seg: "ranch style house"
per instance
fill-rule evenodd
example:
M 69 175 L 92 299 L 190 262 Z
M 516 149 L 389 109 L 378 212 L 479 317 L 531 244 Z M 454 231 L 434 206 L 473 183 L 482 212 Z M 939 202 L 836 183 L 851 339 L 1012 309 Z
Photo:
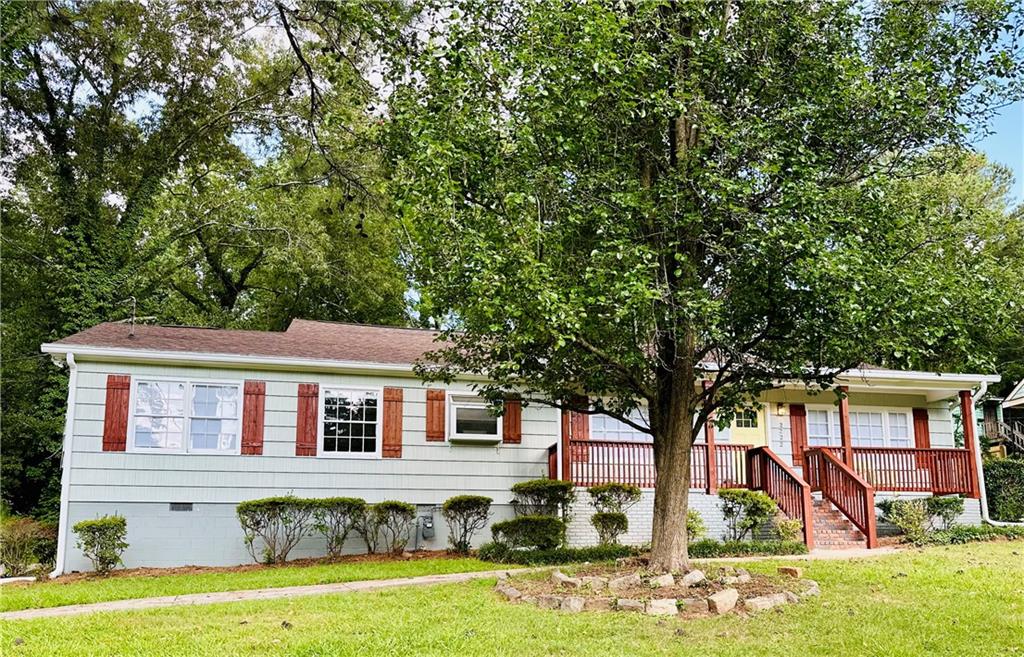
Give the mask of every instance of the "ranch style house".
M 641 486 L 642 501 L 631 509 L 627 543 L 650 541 L 655 475 L 651 437 L 607 416 L 569 413 L 544 405 L 508 400 L 500 417 L 491 414 L 467 378 L 446 386 L 422 382 L 413 371 L 414 362 L 437 347 L 435 331 L 297 320 L 284 331 L 274 332 L 103 323 L 41 348 L 69 367 L 70 376 L 63 453 L 57 574 L 90 568 L 69 532 L 75 522 L 116 513 L 127 518 L 126 566 L 232 565 L 250 562 L 234 507 L 243 500 L 291 494 L 299 497 L 358 496 L 370 503 L 393 499 L 417 505 L 417 521 L 409 549 L 444 549 L 448 533 L 437 507 L 451 495 L 478 494 L 493 498 L 491 522 L 512 517 L 510 488 L 515 482 L 544 477 L 568 479 L 580 487 L 614 481 Z M 769 391 L 724 429 L 710 422 L 693 448 L 691 506 L 702 514 L 710 536 L 718 537 L 725 528 L 716 493 L 721 488 L 742 487 L 766 491 L 789 517 L 801 520 L 806 545 L 819 549 L 878 545 L 875 502 L 883 497 L 961 494 L 967 498 L 961 523 L 981 523 L 983 481 L 973 407 L 997 376 L 901 371 L 865 367 L 840 377 L 846 395 L 818 394 L 795 382 Z M 579 495 L 569 528 L 570 544 L 596 543 L 586 495 Z M 310 537 L 298 545 L 292 557 L 323 555 L 322 539 Z M 348 550 L 364 551 L 361 539 L 352 536 Z M 958 441 L 954 409 L 963 420 Z M 486 529 L 475 540 L 490 539 Z

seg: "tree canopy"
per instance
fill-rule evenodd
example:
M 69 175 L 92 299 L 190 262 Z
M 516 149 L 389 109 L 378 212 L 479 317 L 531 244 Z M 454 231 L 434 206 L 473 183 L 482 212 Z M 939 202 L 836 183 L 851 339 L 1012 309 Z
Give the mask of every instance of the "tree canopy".
M 986 368 L 972 342 L 972 326 L 1005 323 L 1009 309 L 998 258 L 974 240 L 966 215 L 918 207 L 901 183 L 946 167 L 977 121 L 984 122 L 1006 97 L 1019 97 L 1022 63 L 1013 54 L 1021 32 L 1019 9 L 1007 2 L 906 4 L 841 2 L 805 4 L 699 2 L 494 4 L 469 0 L 438 16 L 393 98 L 394 179 L 400 206 L 415 241 L 414 272 L 429 313 L 450 319 L 452 345 L 423 373 L 444 378 L 466 370 L 492 377 L 484 392 L 497 398 L 514 389 L 563 407 L 591 392 L 583 411 L 608 413 L 653 434 L 657 472 L 652 561 L 668 571 L 685 566 L 685 519 L 691 442 L 711 411 L 726 421 L 734 408 L 784 379 L 830 388 L 838 374 L 860 364 L 948 363 L 967 368 Z M 630 413 L 646 407 L 646 423 Z

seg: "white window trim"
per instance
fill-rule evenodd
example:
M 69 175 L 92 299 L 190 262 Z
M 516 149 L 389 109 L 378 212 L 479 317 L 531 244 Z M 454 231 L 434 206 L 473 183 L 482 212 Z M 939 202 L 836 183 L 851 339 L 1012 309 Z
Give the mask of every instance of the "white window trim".
M 596 438 L 598 432 L 595 430 L 593 420 L 600 415 L 595 413 L 586 415 L 586 420 L 588 424 L 588 431 L 591 440 L 614 442 L 625 442 L 639 444 L 652 443 L 653 436 L 635 429 L 624 423 L 621 423 L 642 438 L 635 440 L 608 439 L 607 437 Z M 643 417 L 647 412 L 646 407 L 638 409 Z M 621 422 L 615 418 L 607 415 L 603 415 L 604 418 L 608 418 Z M 648 421 L 646 418 L 642 418 Z
M 469 443 L 492 444 L 502 443 L 504 439 L 504 425 L 503 416 L 496 416 L 496 435 L 466 434 L 456 433 L 456 408 L 488 408 L 488 402 L 471 391 L 462 392 L 449 390 L 446 395 L 446 440 L 451 443 Z M 476 397 L 479 401 L 456 400 L 455 398 L 472 398 Z
M 881 448 L 890 449 L 899 449 L 914 448 L 915 441 L 913 414 L 912 410 L 904 407 L 862 406 L 850 406 L 849 413 L 880 413 L 882 417 L 883 441 Z M 907 419 L 908 436 L 906 440 L 910 443 L 905 446 L 893 446 L 892 441 L 889 413 L 904 415 Z M 839 419 L 839 409 L 831 405 L 806 405 L 806 411 L 825 411 L 829 413 L 828 424 L 831 438 L 835 438 L 839 442 L 827 446 L 831 447 L 842 447 L 841 434 L 832 436 L 831 432 L 838 427 Z M 807 439 L 811 439 L 809 418 L 808 421 Z M 871 448 L 854 443 L 853 448 Z M 808 445 L 812 448 L 821 447 L 817 445 Z
M 129 400 L 129 422 L 126 451 L 130 453 L 145 454 L 193 454 L 223 456 L 241 455 L 242 433 L 242 421 L 244 402 L 243 382 L 236 380 L 192 379 L 185 377 L 155 376 L 143 376 L 131 375 L 131 382 Z M 182 383 L 185 387 L 182 448 L 155 447 L 136 447 L 135 439 L 136 429 L 136 409 L 137 387 L 141 382 Z M 231 450 L 205 449 L 190 449 L 191 407 L 193 388 L 197 385 L 205 385 L 235 387 L 238 392 L 236 423 L 237 433 L 235 449 Z
M 343 385 L 337 386 L 326 385 L 320 384 L 319 389 L 317 420 L 317 457 L 331 459 L 381 459 L 383 437 L 382 430 L 384 410 L 383 387 L 360 387 Z M 376 440 L 376 449 L 374 453 L 364 452 L 339 452 L 324 451 L 323 446 L 324 439 L 325 401 L 328 390 L 334 393 L 340 392 L 357 393 L 372 393 L 376 395 L 377 401 Z
M 737 412 L 732 424 L 732 428 L 739 429 L 745 429 L 747 430 L 760 428 L 760 414 L 757 408 L 751 407 L 741 407 Z M 739 423 L 743 416 L 744 413 L 749 413 L 754 416 L 749 420 L 754 423 L 750 426 L 741 426 Z

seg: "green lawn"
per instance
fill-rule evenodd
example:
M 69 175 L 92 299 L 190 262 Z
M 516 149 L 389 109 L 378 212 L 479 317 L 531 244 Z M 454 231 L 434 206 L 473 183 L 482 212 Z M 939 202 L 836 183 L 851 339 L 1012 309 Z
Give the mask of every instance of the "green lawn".
M 371 562 L 359 561 L 312 565 L 269 567 L 252 570 L 185 574 L 85 579 L 63 582 L 59 580 L 21 585 L 6 585 L 0 588 L 0 611 L 4 611 L 146 597 L 333 583 L 500 569 L 500 565 L 467 558 L 431 558 L 421 559 Z
M 338 655 L 586 655 L 613 657 L 620 655 L 766 656 L 831 655 L 838 657 L 924 655 L 1021 657 L 1024 645 L 1024 543 L 981 544 L 907 552 L 888 557 L 845 562 L 817 562 L 806 565 L 807 575 L 821 582 L 822 596 L 748 619 L 734 615 L 697 621 L 665 620 L 624 613 L 569 614 L 500 602 L 488 582 L 281 600 L 0 623 L 0 650 L 5 655 L 300 655 L 304 657 Z M 770 573 L 776 564 L 758 562 L 749 569 Z

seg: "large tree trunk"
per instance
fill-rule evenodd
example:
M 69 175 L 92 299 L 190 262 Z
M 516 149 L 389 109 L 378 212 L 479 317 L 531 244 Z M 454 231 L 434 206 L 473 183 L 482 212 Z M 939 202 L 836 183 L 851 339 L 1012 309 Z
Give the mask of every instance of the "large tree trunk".
M 686 518 L 691 477 L 691 451 L 694 438 L 693 399 L 695 395 L 693 370 L 690 362 L 685 362 L 678 367 L 664 399 L 654 412 L 658 414 L 653 420 L 656 479 L 650 567 L 657 572 L 681 572 L 689 569 L 687 546 Z

